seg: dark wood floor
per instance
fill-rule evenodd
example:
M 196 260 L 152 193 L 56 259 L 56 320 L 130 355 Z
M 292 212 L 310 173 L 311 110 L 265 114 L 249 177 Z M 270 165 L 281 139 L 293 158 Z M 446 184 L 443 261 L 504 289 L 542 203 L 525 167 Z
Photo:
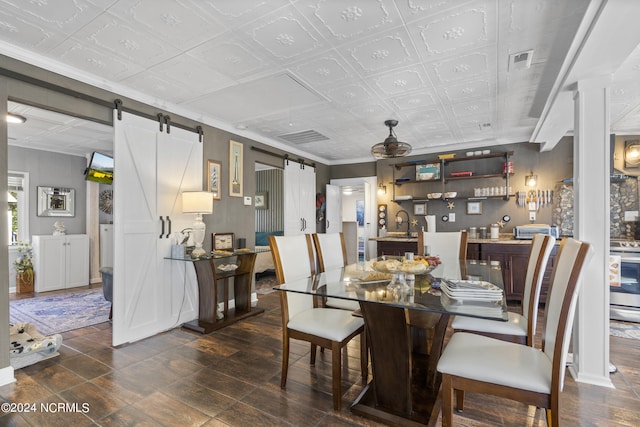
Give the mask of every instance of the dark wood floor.
M 16 371 L 16 383 L 0 387 L 0 402 L 36 404 L 37 411 L 18 414 L 0 414 L 0 426 L 253 426 L 328 426 L 379 425 L 349 413 L 349 405 L 362 390 L 359 368 L 359 344 L 357 340 L 347 348 L 348 362 L 343 375 L 343 409 L 339 413 L 332 409 L 330 351 L 319 354 L 315 368 L 308 365 L 309 345 L 293 341 L 287 390 L 280 390 L 281 326 L 278 295 L 259 295 L 259 305 L 267 310 L 264 314 L 204 336 L 180 328 L 131 344 L 115 348 L 111 346 L 111 325 L 106 323 L 65 333 L 60 356 Z M 565 388 L 561 398 L 561 426 L 640 426 L 640 340 L 611 337 L 611 359 L 619 370 L 611 376 L 616 389 L 577 384 L 567 373 Z M 464 413 L 454 415 L 454 423 L 461 426 L 546 426 L 543 413 L 511 401 L 467 393 Z M 42 413 L 40 405 L 61 402 L 79 403 L 77 412 Z

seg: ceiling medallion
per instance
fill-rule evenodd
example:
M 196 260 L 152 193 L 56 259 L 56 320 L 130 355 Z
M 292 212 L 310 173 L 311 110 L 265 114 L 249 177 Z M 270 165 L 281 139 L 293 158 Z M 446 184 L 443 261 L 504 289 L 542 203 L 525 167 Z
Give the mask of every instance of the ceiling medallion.
M 398 120 L 388 120 L 384 122 L 385 126 L 389 127 L 389 136 L 381 143 L 375 144 L 371 149 L 371 154 L 375 157 L 380 159 L 402 157 L 408 155 L 412 149 L 411 145 L 405 142 L 399 142 L 392 129 L 398 124 Z

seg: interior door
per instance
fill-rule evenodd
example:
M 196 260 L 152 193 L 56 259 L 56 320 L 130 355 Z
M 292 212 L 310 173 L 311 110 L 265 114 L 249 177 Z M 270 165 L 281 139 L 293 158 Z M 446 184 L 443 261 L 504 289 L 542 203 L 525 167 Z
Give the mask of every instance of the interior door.
M 340 186 L 330 184 L 326 184 L 326 233 L 337 233 L 342 231 L 342 223 L 341 219 L 342 205 L 342 200 Z
M 202 191 L 203 175 L 203 166 L 202 143 L 199 142 L 196 134 L 182 129 L 171 128 L 171 134 L 164 133 L 158 134 L 157 157 L 158 170 L 157 177 L 158 215 L 170 218 L 171 226 L 165 224 L 167 234 L 175 233 L 192 226 L 195 220 L 195 214 L 183 214 L 182 209 L 181 193 L 185 191 Z M 164 271 L 162 278 L 168 296 L 164 301 L 166 305 L 163 311 L 171 321 L 168 327 L 190 321 L 198 317 L 198 291 L 195 270 L 192 263 L 166 261 L 164 257 L 170 254 L 173 238 L 157 239 L 160 266 L 157 271 Z
M 200 190 L 202 186 L 202 149 L 195 134 L 191 134 L 189 139 L 174 127 L 169 135 L 159 132 L 157 122 L 124 113 L 121 120 L 114 117 L 114 145 L 115 163 L 113 196 L 114 228 L 113 345 L 134 341 L 156 334 L 197 316 L 197 300 L 195 288 L 195 275 L 191 264 L 164 260 L 170 253 L 171 242 L 168 217 L 171 221 L 171 231 L 176 232 L 190 225 L 194 219 L 182 214 L 180 193 L 184 190 Z
M 284 193 L 284 235 L 297 235 L 303 233 L 303 223 L 300 211 L 301 200 L 300 199 L 300 164 L 296 162 L 285 161 L 283 177 Z
M 316 232 L 316 181 L 315 168 L 313 167 L 303 165 L 300 171 L 300 202 L 301 216 L 303 219 L 303 233 L 307 234 Z
M 122 120 L 118 119 L 114 110 L 114 172 L 113 195 L 114 234 L 113 317 L 113 345 L 118 345 L 153 335 L 164 329 L 164 320 L 161 315 L 161 309 L 164 305 L 164 292 L 159 284 L 158 263 L 158 240 L 161 234 L 161 222 L 157 213 L 156 159 L 158 128 L 158 123 L 122 112 Z

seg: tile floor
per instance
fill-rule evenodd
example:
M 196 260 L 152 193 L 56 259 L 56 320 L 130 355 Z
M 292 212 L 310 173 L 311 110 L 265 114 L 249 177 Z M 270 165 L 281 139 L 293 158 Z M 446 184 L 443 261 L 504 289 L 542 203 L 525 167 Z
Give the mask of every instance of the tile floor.
M 349 405 L 362 390 L 359 368 L 358 340 L 347 348 L 348 357 L 343 376 L 343 409 L 339 412 L 332 410 L 330 351 L 320 354 L 315 367 L 310 367 L 308 361 L 309 345 L 293 341 L 287 390 L 280 390 L 281 339 L 279 301 L 277 294 L 259 295 L 259 304 L 266 313 L 205 336 L 177 329 L 134 343 L 115 348 L 110 345 L 111 325 L 106 323 L 65 333 L 60 356 L 16 371 L 16 383 L 0 387 L 0 403 L 35 404 L 37 411 L 0 414 L 0 426 L 253 426 L 374 426 L 379 425 L 350 413 Z M 578 384 L 568 375 L 561 401 L 563 426 L 637 426 L 640 419 L 640 340 L 611 338 L 612 361 L 620 371 L 612 376 L 615 389 Z M 526 406 L 497 398 L 468 394 L 465 401 L 465 411 L 453 418 L 458 426 L 545 426 L 542 410 L 528 410 Z M 65 410 L 59 403 L 71 403 L 72 411 Z

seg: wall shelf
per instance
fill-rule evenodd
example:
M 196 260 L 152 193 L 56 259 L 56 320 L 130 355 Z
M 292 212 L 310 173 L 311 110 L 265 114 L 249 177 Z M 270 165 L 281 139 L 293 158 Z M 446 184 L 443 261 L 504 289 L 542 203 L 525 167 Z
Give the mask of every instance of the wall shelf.
M 426 202 L 434 200 L 441 200 L 448 201 L 444 197 L 437 199 L 396 199 L 396 187 L 400 187 L 404 184 L 416 184 L 439 183 L 439 190 L 434 192 L 446 193 L 446 184 L 454 181 L 486 179 L 503 179 L 505 189 L 504 193 L 509 193 L 510 179 L 514 172 L 507 173 L 505 170 L 513 151 L 495 152 L 487 154 L 474 156 L 463 156 L 446 159 L 430 160 L 416 160 L 398 163 L 391 165 L 393 169 L 391 186 L 393 191 L 392 200 L 397 203 L 406 202 Z M 464 176 L 447 176 L 447 166 L 451 164 L 465 161 L 476 162 L 491 159 L 499 159 L 503 159 L 504 163 L 496 166 L 495 162 L 490 164 L 491 168 L 488 172 L 495 170 L 495 173 L 485 173 L 476 175 Z M 422 164 L 433 164 L 437 162 L 440 166 L 440 177 L 435 180 L 419 180 L 403 177 L 398 181 L 396 177 L 396 172 L 408 167 L 415 167 Z M 498 196 L 488 196 L 483 198 L 471 197 L 455 197 L 459 199 L 475 200 L 494 199 L 508 200 L 512 195 L 502 195 Z M 498 167 L 493 169 L 493 165 Z

